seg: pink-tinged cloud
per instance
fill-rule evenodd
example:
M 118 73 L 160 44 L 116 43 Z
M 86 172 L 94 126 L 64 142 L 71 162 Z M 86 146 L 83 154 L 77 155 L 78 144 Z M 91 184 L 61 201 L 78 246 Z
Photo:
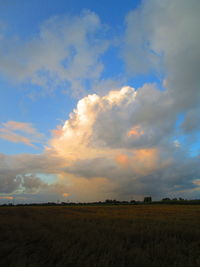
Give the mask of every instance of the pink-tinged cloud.
M 35 147 L 34 143 L 42 143 L 44 139 L 44 135 L 38 132 L 37 131 L 33 126 L 31 123 L 18 122 L 14 121 L 9 121 L 5 123 L 3 123 L 1 124 L 0 131 L 0 138 L 4 139 L 11 142 L 18 143 L 22 143 L 29 146 Z
M 64 197 L 68 197 L 69 195 L 69 193 L 63 193 L 62 196 Z
M 120 154 L 116 156 L 116 162 L 122 166 L 127 167 L 130 162 L 130 160 L 128 156 L 124 154 Z
M 140 136 L 144 134 L 144 132 L 141 128 L 140 126 L 136 126 L 132 128 L 131 127 L 131 131 L 130 129 L 127 134 L 130 138 L 132 136 L 136 137 Z
M 15 198 L 12 196 L 0 196 L 0 199 L 2 199 L 5 200 L 3 199 L 8 200 L 13 200 Z
M 5 129 L 0 129 L 0 138 L 4 139 L 11 142 L 18 143 L 24 143 L 26 145 L 31 146 L 35 147 L 34 146 L 31 142 L 32 142 L 32 140 L 28 138 L 12 132 L 8 131 Z
M 14 121 L 9 121 L 5 123 L 2 123 L 2 126 L 7 129 L 12 130 L 17 130 L 19 131 L 37 135 L 38 134 L 40 135 L 33 127 L 31 123 L 18 122 Z

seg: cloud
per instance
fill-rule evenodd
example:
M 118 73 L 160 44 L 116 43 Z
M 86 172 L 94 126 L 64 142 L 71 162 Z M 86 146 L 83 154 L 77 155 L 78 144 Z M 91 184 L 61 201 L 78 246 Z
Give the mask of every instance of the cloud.
M 160 142 L 164 142 L 166 132 L 170 133 L 173 129 L 175 121 L 173 116 L 170 111 L 171 102 L 166 92 L 161 92 L 153 85 L 149 84 L 137 90 L 130 87 L 124 87 L 117 91 L 111 91 L 106 95 L 101 97 L 95 94 L 87 96 L 79 101 L 75 110 L 70 114 L 70 118 L 59 131 L 60 136 L 57 136 L 50 141 L 50 145 L 53 146 L 58 153 L 65 154 L 65 151 L 71 151 L 71 156 L 76 149 L 85 150 L 86 144 L 92 147 L 109 148 L 141 148 L 153 146 Z M 130 135 L 130 131 L 137 128 L 141 133 L 138 135 Z M 163 116 L 165 116 L 166 120 L 163 120 Z M 95 151 L 92 155 L 98 152 Z
M 28 167 L 26 164 L 23 168 L 22 164 L 20 167 L 20 162 L 19 160 L 15 160 L 15 157 L 9 156 L 2 154 L 1 153 L 0 158 L 0 192 L 3 193 L 11 193 L 16 191 L 20 189 L 21 186 L 24 181 L 22 181 L 23 171 L 24 167 L 28 172 Z
M 6 200 L 4 199 L 9 200 L 13 200 L 15 198 L 12 196 L 0 196 L 0 199 Z
M 34 143 L 43 143 L 44 141 L 44 135 L 36 131 L 35 127 L 34 129 L 31 123 L 18 122 L 14 121 L 9 121 L 5 123 L 0 124 L 0 138 L 13 142 L 18 143 L 23 143 L 26 145 L 35 147 Z
M 127 25 L 124 43 L 124 58 L 126 62 L 128 70 L 132 73 L 143 73 L 152 71 L 163 74 L 166 80 L 164 84 L 175 101 L 174 111 L 181 112 L 199 105 L 200 93 L 199 89 L 200 83 L 199 76 L 200 60 L 199 45 L 200 47 L 199 18 L 200 4 L 198 0 L 189 1 L 185 0 L 165 1 L 151 0 L 149 1 L 143 1 L 139 8 L 132 11 L 126 16 L 126 25 Z
M 1 59 L 0 68 L 0 72 L 18 82 L 30 82 L 43 88 L 43 92 L 53 90 L 56 88 L 61 88 L 68 91 L 71 87 L 73 94 L 79 94 L 88 87 L 90 83 L 99 80 L 102 71 L 104 67 L 99 58 L 108 48 L 109 42 L 102 38 L 104 30 L 99 18 L 95 13 L 85 10 L 78 16 L 54 16 L 50 18 L 42 24 L 39 31 L 32 39 L 25 41 L 18 39 L 10 39 L 2 38 L 0 49 Z
M 39 35 L 21 47 L 13 50 L 8 46 L 9 53 L 4 55 L 0 68 L 7 74 L 11 74 L 20 81 L 28 79 L 33 83 L 44 87 L 62 85 L 64 89 L 68 86 L 77 92 L 86 84 L 93 85 L 101 91 L 102 86 L 111 86 L 102 93 L 88 95 L 79 100 L 75 109 L 71 112 L 69 119 L 52 131 L 52 136 L 41 155 L 15 155 L 11 156 L 1 155 L 0 168 L 0 193 L 32 194 L 33 198 L 46 199 L 51 196 L 58 196 L 72 200 L 91 201 L 114 197 L 121 199 L 128 199 L 149 194 L 157 198 L 168 196 L 196 197 L 200 189 L 199 185 L 200 173 L 199 156 L 191 157 L 184 142 L 180 146 L 179 136 L 191 135 L 199 132 L 199 101 L 200 97 L 199 84 L 200 55 L 199 50 L 199 29 L 198 25 L 200 5 L 197 0 L 188 1 L 184 0 L 164 1 L 150 0 L 143 1 L 140 7 L 129 13 L 126 19 L 126 29 L 123 55 L 130 75 L 153 72 L 163 79 L 163 90 L 158 89 L 156 85 L 147 83 L 137 89 L 127 86 L 117 89 L 113 81 L 106 81 L 98 84 L 103 67 L 99 57 L 107 50 L 108 44 L 105 40 L 97 38 L 98 32 L 102 27 L 98 17 L 93 12 L 87 12 L 78 17 L 56 17 L 52 18 L 42 25 Z M 10 133 L 10 139 L 19 138 L 11 135 L 19 131 L 35 136 L 36 132 L 31 125 L 24 125 L 14 122 L 8 122 L 2 126 L 1 135 Z M 56 179 L 51 183 L 42 178 L 53 174 Z M 183 122 L 177 119 L 181 114 L 183 118 Z
M 9 121 L 5 123 L 1 123 L 3 124 L 1 125 L 9 130 L 16 130 L 27 133 L 35 135 L 39 137 L 41 137 L 41 134 L 37 133 L 37 132 L 33 127 L 31 123 L 18 122 L 14 121 Z
M 39 194 L 47 195 L 51 193 L 60 194 L 66 192 L 67 188 L 65 185 L 59 183 L 59 175 L 62 171 L 63 164 L 62 159 L 52 155 L 48 155 L 44 153 L 42 154 L 28 154 L 8 155 L 0 154 L 0 193 L 7 194 L 14 194 L 22 197 L 26 194 L 36 195 Z M 49 174 L 54 174 L 57 179 L 54 183 L 48 181 L 47 183 Z M 44 175 L 47 179 L 45 180 L 40 177 Z
M 68 197 L 72 200 L 87 201 L 102 200 L 109 198 L 129 199 L 135 196 L 139 198 L 146 194 L 159 198 L 165 195 L 190 196 L 197 194 L 199 186 L 196 182 L 200 174 L 198 157 L 191 158 L 183 146 L 174 146 L 174 139 L 176 119 L 171 111 L 171 99 L 167 91 L 159 91 L 153 84 L 146 84 L 137 90 L 130 87 L 123 87 L 119 90 L 111 91 L 102 97 L 96 94 L 86 96 L 77 102 L 77 107 L 71 113 L 68 120 L 52 132 L 53 136 L 49 141 L 42 154 L 35 155 L 23 154 L 8 156 L 2 154 L 0 162 L 0 193 L 7 194 L 15 193 L 23 197 L 24 194 L 31 194 L 32 201 L 36 201 L 36 196 L 41 200 L 56 199 Z M 7 123 L 11 129 L 19 129 L 19 125 L 14 123 Z M 48 181 L 49 175 L 54 175 L 54 181 Z
M 111 91 L 106 95 L 101 97 L 97 95 L 90 95 L 78 101 L 77 108 L 70 114 L 70 118 L 59 129 L 49 143 L 48 153 L 54 153 L 65 162 L 62 175 L 64 180 L 73 184 L 79 181 L 85 181 L 85 185 L 90 181 L 103 181 L 105 192 L 118 197 L 125 198 L 135 195 L 151 194 L 156 197 L 168 194 L 178 195 L 180 191 L 187 188 L 193 190 L 196 188 L 193 182 L 199 176 L 198 159 L 189 157 L 186 150 L 181 146 L 175 146 L 172 138 L 176 132 L 175 126 L 176 120 L 170 108 L 173 102 L 167 91 L 159 91 L 153 84 L 147 84 L 137 90 L 137 91 L 130 87 L 124 87 L 117 91 Z M 80 189 L 79 196 L 83 195 Z M 69 191 L 73 187 L 69 186 Z M 70 191 L 72 197 L 74 193 Z
M 186 0 L 165 1 L 153 0 L 143 1 L 137 9 L 130 11 L 126 17 L 126 29 L 124 38 L 123 55 L 129 75 L 132 76 L 139 74 L 152 74 L 161 80 L 166 94 L 160 94 L 161 96 L 157 99 L 162 105 L 155 105 L 155 109 L 151 106 L 149 107 L 151 91 L 143 90 L 144 94 L 141 98 L 147 101 L 147 109 L 143 109 L 145 116 L 149 115 L 148 121 L 154 124 L 150 117 L 156 120 L 162 120 L 163 126 L 159 126 L 157 130 L 160 136 L 157 140 L 165 136 L 167 140 L 172 138 L 172 130 L 174 123 L 176 117 L 177 119 L 175 139 L 179 139 L 179 136 L 184 139 L 188 146 L 192 145 L 196 147 L 199 137 L 200 91 L 200 81 L 199 77 L 200 61 L 200 56 L 199 49 L 200 43 L 199 20 L 200 4 L 198 0 L 193 0 L 189 2 Z M 154 140 L 150 140 L 145 137 L 143 142 L 154 143 Z
M 198 107 L 196 108 L 190 109 L 187 113 L 184 121 L 181 125 L 181 127 L 186 134 L 191 134 L 200 130 L 200 126 L 198 122 L 200 121 L 200 107 Z

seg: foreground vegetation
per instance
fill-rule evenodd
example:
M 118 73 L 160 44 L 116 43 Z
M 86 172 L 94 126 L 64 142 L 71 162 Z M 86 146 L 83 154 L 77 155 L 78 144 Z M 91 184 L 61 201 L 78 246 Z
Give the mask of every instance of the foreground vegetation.
M 92 267 L 115 267 L 119 266 L 128 267 L 141 267 L 145 266 L 172 267 L 193 267 L 200 266 L 200 205 L 153 205 L 129 205 L 79 206 L 36 206 L 0 207 L 0 267 L 22 267 L 26 266 L 37 267 L 43 266 Z

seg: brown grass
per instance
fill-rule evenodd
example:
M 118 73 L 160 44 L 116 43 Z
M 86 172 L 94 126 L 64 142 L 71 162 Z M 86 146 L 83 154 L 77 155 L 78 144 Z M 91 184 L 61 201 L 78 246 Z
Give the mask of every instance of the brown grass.
M 0 207 L 0 266 L 3 267 L 45 266 L 49 267 L 53 266 L 82 267 L 134 267 L 136 266 L 141 267 L 145 266 L 152 267 L 174 267 L 200 267 L 200 206 L 168 205 L 142 205 L 130 206 L 106 206 L 42 207 Z

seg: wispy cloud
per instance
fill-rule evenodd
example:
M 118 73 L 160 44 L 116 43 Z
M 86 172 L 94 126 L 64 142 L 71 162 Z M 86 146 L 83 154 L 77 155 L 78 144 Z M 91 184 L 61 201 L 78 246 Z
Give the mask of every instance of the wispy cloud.
M 33 143 L 43 143 L 44 141 L 44 135 L 38 132 L 37 131 L 33 126 L 31 123 L 18 122 L 14 121 L 7 121 L 9 122 L 2 123 L 0 129 L 0 138 L 13 142 L 18 143 L 22 143 L 26 145 L 35 147 L 35 144 Z
M 12 196 L 0 196 L 0 199 L 7 200 L 13 200 L 15 198 Z

